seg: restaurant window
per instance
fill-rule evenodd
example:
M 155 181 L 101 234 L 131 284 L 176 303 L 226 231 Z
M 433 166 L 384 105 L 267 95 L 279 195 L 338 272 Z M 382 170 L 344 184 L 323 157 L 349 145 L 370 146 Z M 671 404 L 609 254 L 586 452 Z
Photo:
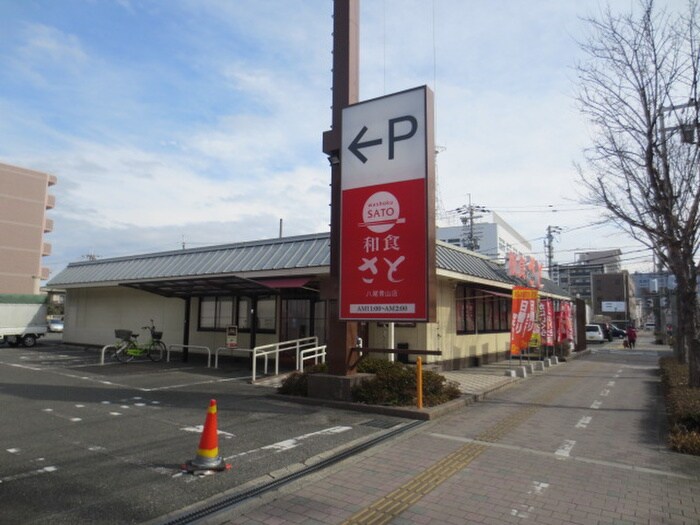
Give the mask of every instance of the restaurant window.
M 198 322 L 199 330 L 206 331 L 223 331 L 228 326 L 233 324 L 234 315 L 233 308 L 234 302 L 232 297 L 200 297 L 199 318 Z
M 274 333 L 276 330 L 276 306 L 277 302 L 275 297 L 265 297 L 263 298 L 259 298 L 257 302 L 257 329 L 261 332 L 270 332 Z
M 238 306 L 237 325 L 239 331 L 249 331 L 251 326 L 252 310 L 252 303 L 250 298 L 244 297 L 240 297 L 238 300 Z
M 456 313 L 457 317 L 456 328 L 458 334 L 505 332 L 510 331 L 511 298 L 494 295 L 485 290 L 474 289 L 460 284 L 456 290 Z

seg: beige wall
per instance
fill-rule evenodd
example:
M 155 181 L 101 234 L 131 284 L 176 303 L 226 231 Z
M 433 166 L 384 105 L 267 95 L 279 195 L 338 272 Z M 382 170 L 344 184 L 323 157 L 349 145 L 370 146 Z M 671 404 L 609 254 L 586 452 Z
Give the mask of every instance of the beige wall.
M 123 287 L 103 287 L 97 288 L 69 289 L 66 294 L 63 341 L 69 343 L 103 346 L 115 342 L 114 329 L 128 329 L 141 333 L 140 339 L 144 340 L 146 332 L 139 329 L 149 324 L 152 318 L 157 329 L 164 332 L 163 341 L 167 344 L 182 343 L 185 300 L 162 297 L 154 294 Z
M 48 271 L 41 265 L 42 256 L 51 253 L 50 245 L 44 243 L 44 233 L 51 228 L 51 221 L 46 221 L 45 214 L 49 200 L 53 201 L 53 197 L 47 194 L 48 186 L 55 184 L 56 178 L 47 174 L 0 163 L 0 293 L 15 293 L 34 294 L 39 293 L 42 277 L 47 277 Z
M 149 324 L 152 318 L 157 329 L 163 332 L 163 340 L 166 345 L 182 344 L 185 314 L 185 301 L 177 298 L 166 298 L 150 293 L 124 287 L 115 286 L 111 287 L 70 289 L 66 293 L 63 341 L 69 343 L 102 346 L 115 342 L 114 329 L 127 329 L 140 332 L 140 341 L 146 341 L 147 332 L 139 329 Z M 191 302 L 190 331 L 189 345 L 208 346 L 213 353 L 218 347 L 225 346 L 226 336 L 224 332 L 198 331 L 198 321 L 199 301 L 194 297 Z M 271 334 L 258 333 L 256 337 L 256 346 L 277 342 L 277 333 Z M 239 347 L 249 348 L 249 333 L 241 332 L 238 337 Z M 192 349 L 191 353 L 199 353 L 197 349 Z
M 103 287 L 97 288 L 71 289 L 67 290 L 64 336 L 65 342 L 103 346 L 114 342 L 114 328 L 137 330 L 153 319 L 157 328 L 164 332 L 163 340 L 167 344 L 181 344 L 183 340 L 183 326 L 185 315 L 185 300 L 165 297 L 124 287 Z M 507 351 L 510 339 L 510 333 L 466 335 L 456 335 L 454 283 L 447 279 L 439 279 L 437 323 L 416 323 L 415 327 L 395 326 L 395 344 L 408 343 L 409 349 L 432 350 L 442 350 L 442 356 L 422 356 L 424 364 L 435 364 L 444 369 L 467 366 L 470 358 L 492 356 L 490 360 L 495 360 L 495 354 L 502 354 Z M 225 332 L 200 332 L 197 325 L 199 301 L 194 297 L 191 301 L 190 332 L 190 345 L 208 346 L 213 353 L 217 347 L 225 346 Z M 389 327 L 371 323 L 369 329 L 369 340 L 365 346 L 372 348 L 389 348 Z M 266 334 L 258 333 L 256 342 L 257 346 L 277 342 L 278 334 Z M 239 333 L 239 347 L 249 348 L 249 333 Z M 410 356 L 410 361 L 414 363 L 416 356 Z
M 503 353 L 509 349 L 510 339 L 510 333 L 494 333 L 470 335 L 457 335 L 456 330 L 455 297 L 455 286 L 450 280 L 441 280 L 438 296 L 438 317 L 437 338 L 443 354 L 439 359 L 446 361 L 457 359 L 465 359 L 473 357 L 482 357 L 490 354 Z
M 489 354 L 503 353 L 508 350 L 510 342 L 510 333 L 497 333 L 470 335 L 457 335 L 456 330 L 455 305 L 455 287 L 453 281 L 446 279 L 440 279 L 438 284 L 437 305 L 437 323 L 417 323 L 414 328 L 395 326 L 395 345 L 402 343 L 408 343 L 409 349 L 432 350 L 442 350 L 442 356 L 422 356 L 422 361 L 427 364 L 436 364 L 450 368 L 452 360 L 462 360 L 466 363 L 472 357 L 483 357 Z M 370 339 L 368 348 L 389 348 L 389 326 L 380 326 L 373 322 L 370 326 Z M 409 360 L 415 363 L 416 355 L 409 355 Z

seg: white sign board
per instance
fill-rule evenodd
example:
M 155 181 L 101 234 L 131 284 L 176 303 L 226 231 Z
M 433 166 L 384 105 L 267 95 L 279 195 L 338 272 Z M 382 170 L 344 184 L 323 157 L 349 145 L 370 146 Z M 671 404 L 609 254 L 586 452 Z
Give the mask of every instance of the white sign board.
M 419 88 L 360 103 L 344 110 L 342 117 L 342 190 L 416 179 L 424 179 L 426 175 L 426 117 L 425 113 L 426 97 L 425 88 Z
M 610 313 L 617 312 L 622 312 L 622 313 L 626 312 L 625 305 L 624 301 L 602 301 L 602 312 L 606 312 Z

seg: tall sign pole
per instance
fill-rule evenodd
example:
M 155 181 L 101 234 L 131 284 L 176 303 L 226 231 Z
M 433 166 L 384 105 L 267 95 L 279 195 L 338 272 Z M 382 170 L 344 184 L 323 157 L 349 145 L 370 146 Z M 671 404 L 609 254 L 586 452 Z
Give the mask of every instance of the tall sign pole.
M 341 180 L 342 110 L 348 106 L 357 102 L 359 98 L 359 0 L 334 0 L 333 46 L 332 129 L 323 133 L 323 151 L 328 156 L 331 166 L 331 212 L 330 281 L 324 294 L 328 305 L 328 362 L 329 372 L 334 375 L 349 375 L 355 372 L 352 362 L 351 349 L 356 345 L 357 329 L 357 322 L 345 322 L 340 320 L 339 287 L 340 280 Z

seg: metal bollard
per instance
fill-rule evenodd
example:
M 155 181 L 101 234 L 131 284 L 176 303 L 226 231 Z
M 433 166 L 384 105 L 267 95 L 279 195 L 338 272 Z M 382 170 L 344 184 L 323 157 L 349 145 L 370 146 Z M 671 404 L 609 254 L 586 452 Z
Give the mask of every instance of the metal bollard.
M 423 406 L 423 396 L 422 373 L 422 362 L 421 357 L 417 357 L 416 367 L 416 371 L 417 377 L 416 376 L 417 388 L 417 408 L 422 410 Z

